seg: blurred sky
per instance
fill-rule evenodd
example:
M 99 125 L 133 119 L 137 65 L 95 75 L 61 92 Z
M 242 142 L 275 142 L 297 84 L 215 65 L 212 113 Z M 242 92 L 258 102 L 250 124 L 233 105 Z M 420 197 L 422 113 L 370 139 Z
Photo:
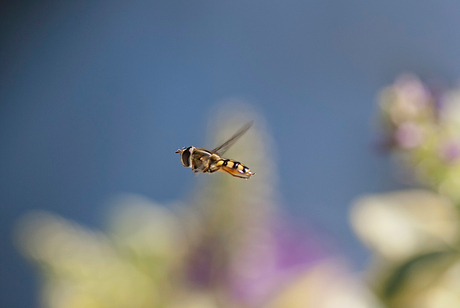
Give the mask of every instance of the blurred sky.
M 307 224 L 333 241 L 335 249 L 343 253 L 357 270 L 365 266 L 367 252 L 354 236 L 348 223 L 348 209 L 353 198 L 363 193 L 392 190 L 398 187 L 387 158 L 374 151 L 376 135 L 372 122 L 377 92 L 402 72 L 414 72 L 424 78 L 454 82 L 460 75 L 460 2 L 455 0 L 367 1 L 320 0 L 300 1 L 92 1 L 17 1 L 0 5 L 0 167 L 1 307 L 36 307 L 37 282 L 31 266 L 14 250 L 11 232 L 15 221 L 30 209 L 45 209 L 93 227 L 99 227 L 104 213 L 103 202 L 117 192 L 139 193 L 165 204 L 186 198 L 196 178 L 182 166 L 174 151 L 181 146 L 205 145 L 207 121 L 220 102 L 235 98 L 248 102 L 265 117 L 274 140 L 279 172 L 279 186 L 283 205 L 299 224 Z

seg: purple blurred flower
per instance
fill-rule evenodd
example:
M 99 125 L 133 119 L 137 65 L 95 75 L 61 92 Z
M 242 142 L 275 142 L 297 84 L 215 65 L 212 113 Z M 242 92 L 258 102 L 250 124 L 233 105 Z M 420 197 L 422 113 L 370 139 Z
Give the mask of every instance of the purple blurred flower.
M 419 146 L 423 142 L 424 136 L 425 138 L 423 128 L 419 125 L 413 122 L 405 122 L 398 127 L 396 133 L 395 137 L 396 141 L 401 147 L 409 149 Z
M 240 259 L 236 261 L 236 270 L 231 273 L 231 280 L 230 282 L 233 295 L 238 301 L 243 302 L 252 306 L 257 306 L 268 300 L 287 283 L 310 268 L 319 261 L 326 258 L 326 253 L 310 237 L 295 231 L 283 224 L 277 223 L 272 226 L 265 235 L 256 238 L 254 243 L 248 251 L 246 251 Z
M 238 303 L 253 306 L 259 306 L 268 300 L 278 291 L 293 278 L 303 273 L 317 262 L 326 258 L 326 253 L 309 237 L 293 230 L 281 223 L 276 223 L 264 230 L 258 230 L 257 234 L 248 242 L 234 251 L 227 252 L 222 242 L 209 238 L 200 244 L 190 256 L 188 266 L 188 280 L 196 286 L 211 289 L 218 287 L 224 287 L 232 298 Z
M 416 76 L 408 74 L 400 76 L 395 82 L 395 85 L 404 101 L 406 104 L 410 104 L 417 108 L 418 110 L 423 109 L 432 102 L 432 94 Z
M 453 164 L 458 162 L 460 157 L 460 140 L 449 140 L 441 145 L 438 154 L 443 161 L 450 164 Z

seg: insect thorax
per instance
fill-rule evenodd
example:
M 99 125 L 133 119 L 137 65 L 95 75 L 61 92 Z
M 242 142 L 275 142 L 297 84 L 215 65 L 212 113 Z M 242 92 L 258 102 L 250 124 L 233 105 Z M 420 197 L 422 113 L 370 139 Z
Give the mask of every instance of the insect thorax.
M 213 153 L 208 150 L 201 148 L 196 148 L 193 152 L 191 157 L 192 163 L 192 169 L 196 170 L 200 172 L 207 172 L 209 171 L 209 167 L 217 160 L 215 159 L 219 159 L 219 156 Z

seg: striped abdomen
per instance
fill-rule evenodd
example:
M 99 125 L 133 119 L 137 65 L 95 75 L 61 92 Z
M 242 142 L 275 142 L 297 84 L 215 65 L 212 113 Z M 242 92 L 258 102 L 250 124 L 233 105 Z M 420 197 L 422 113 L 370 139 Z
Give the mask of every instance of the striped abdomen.
M 252 173 L 249 168 L 238 162 L 228 159 L 220 159 L 214 164 L 217 168 L 216 172 L 217 171 L 221 171 L 226 172 L 234 176 L 247 179 L 256 173 Z

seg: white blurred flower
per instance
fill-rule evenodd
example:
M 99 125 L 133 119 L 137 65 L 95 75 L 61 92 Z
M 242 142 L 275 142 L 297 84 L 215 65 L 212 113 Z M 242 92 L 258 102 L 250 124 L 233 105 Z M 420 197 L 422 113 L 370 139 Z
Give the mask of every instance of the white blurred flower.
M 432 192 L 421 190 L 412 190 L 366 196 L 362 197 L 355 201 L 351 211 L 351 220 L 353 228 L 362 241 L 369 246 L 372 250 L 385 258 L 395 261 L 402 260 L 419 252 L 453 245 L 458 239 L 460 223 L 457 211 L 449 199 Z

